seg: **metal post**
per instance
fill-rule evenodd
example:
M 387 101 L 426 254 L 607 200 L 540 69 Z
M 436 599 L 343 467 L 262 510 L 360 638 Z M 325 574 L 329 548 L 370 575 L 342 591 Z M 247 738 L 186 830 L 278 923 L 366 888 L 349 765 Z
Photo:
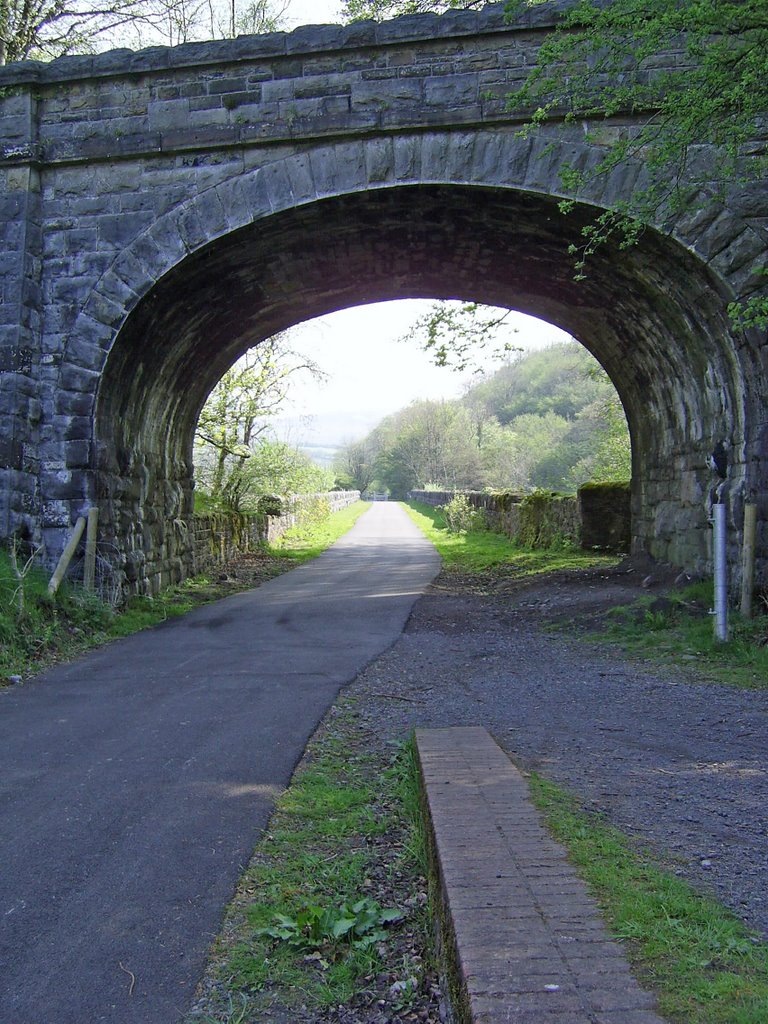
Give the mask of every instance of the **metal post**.
M 728 638 L 727 603 L 727 571 L 726 548 L 726 506 L 723 502 L 713 505 L 714 552 L 714 629 L 716 641 L 726 642 Z
M 757 506 L 753 504 L 745 504 L 744 511 L 742 563 L 741 615 L 746 619 L 751 618 L 754 586 L 756 526 L 757 520 Z

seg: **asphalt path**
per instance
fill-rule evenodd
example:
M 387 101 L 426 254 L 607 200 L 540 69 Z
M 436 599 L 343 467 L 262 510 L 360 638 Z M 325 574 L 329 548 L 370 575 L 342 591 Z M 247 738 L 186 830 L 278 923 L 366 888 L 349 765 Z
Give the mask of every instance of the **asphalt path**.
M 317 559 L 263 585 L 105 647 L 72 664 L 49 671 L 24 686 L 0 692 L 0 1022 L 6 1024 L 175 1024 L 188 1008 L 235 884 L 313 731 L 342 686 L 399 638 L 415 600 L 439 570 L 439 557 L 398 505 L 376 503 L 347 535 Z

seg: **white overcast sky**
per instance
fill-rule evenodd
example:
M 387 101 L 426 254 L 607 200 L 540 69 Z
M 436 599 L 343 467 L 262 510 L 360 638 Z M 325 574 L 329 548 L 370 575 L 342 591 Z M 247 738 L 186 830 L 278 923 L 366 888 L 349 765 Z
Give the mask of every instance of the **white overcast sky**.
M 287 22 L 292 26 L 308 24 L 337 23 L 341 22 L 340 8 L 342 3 L 337 0 L 291 0 L 287 15 Z

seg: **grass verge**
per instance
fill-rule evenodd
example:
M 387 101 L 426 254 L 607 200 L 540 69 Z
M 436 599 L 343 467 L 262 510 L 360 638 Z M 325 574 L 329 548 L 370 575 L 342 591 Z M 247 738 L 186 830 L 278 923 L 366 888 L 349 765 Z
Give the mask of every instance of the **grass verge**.
M 291 532 L 273 547 L 248 557 L 246 570 L 197 576 L 168 589 L 155 598 L 135 597 L 116 610 L 75 584 L 64 583 L 53 599 L 47 593 L 49 574 L 40 568 L 33 568 L 23 582 L 23 614 L 19 608 L 19 584 L 14 575 L 8 552 L 0 549 L 0 686 L 35 673 L 55 663 L 70 660 L 88 650 L 183 614 L 198 606 L 254 586 L 318 555 L 350 529 L 369 505 L 359 502 L 321 521 Z
M 511 574 L 521 578 L 564 569 L 581 569 L 615 565 L 618 558 L 588 552 L 569 545 L 548 549 L 532 549 L 519 546 L 507 536 L 487 530 L 453 533 L 448 530 L 444 515 L 439 509 L 418 502 L 405 502 L 404 507 L 416 524 L 436 547 L 447 570 L 480 573 L 489 572 Z
M 270 551 L 299 563 L 312 559 L 320 554 L 354 526 L 357 521 L 370 506 L 370 502 L 359 501 L 319 522 L 312 522 L 289 530 L 270 547 Z
M 624 940 L 641 980 L 658 993 L 660 1013 L 676 1024 L 763 1024 L 768 1018 L 768 946 L 746 930 L 743 924 L 718 903 L 696 893 L 688 884 L 655 868 L 650 860 L 633 851 L 623 834 L 583 811 L 566 791 L 536 775 L 530 779 L 533 798 L 556 838 L 566 845 L 574 862 L 598 900 L 614 935 Z
M 600 633 L 589 633 L 590 639 L 607 640 L 618 644 L 630 655 L 664 663 L 684 664 L 697 670 L 704 681 L 713 681 L 750 689 L 768 689 L 768 617 L 763 613 L 747 621 L 735 612 L 730 613 L 730 639 L 725 643 L 715 640 L 712 619 L 708 612 L 713 604 L 713 586 L 711 581 L 705 581 L 670 593 L 662 597 L 644 597 L 634 604 L 615 608 L 603 619 Z
M 17 677 L 26 677 L 54 663 L 69 660 L 90 649 L 186 612 L 204 600 L 210 600 L 211 581 L 203 575 L 171 589 L 154 599 L 133 598 L 119 612 L 77 586 L 65 583 L 53 598 L 47 594 L 48 573 L 38 568 L 33 568 L 24 581 L 24 611 L 20 614 L 18 584 L 13 574 L 7 551 L 0 550 L 0 686 Z
M 423 845 L 414 818 L 418 808 L 413 749 L 407 745 L 396 754 L 372 747 L 370 736 L 356 724 L 349 700 L 335 707 L 310 745 L 287 791 L 279 798 L 267 832 L 241 880 L 203 988 L 203 993 L 189 1020 L 229 1021 L 233 1007 L 243 1011 L 242 1021 L 261 1019 L 262 1012 L 298 1022 L 322 1020 L 323 1011 L 341 1005 L 380 1005 L 398 1020 L 410 1020 L 409 1007 L 416 996 L 435 984 L 429 963 L 423 955 L 429 932 Z

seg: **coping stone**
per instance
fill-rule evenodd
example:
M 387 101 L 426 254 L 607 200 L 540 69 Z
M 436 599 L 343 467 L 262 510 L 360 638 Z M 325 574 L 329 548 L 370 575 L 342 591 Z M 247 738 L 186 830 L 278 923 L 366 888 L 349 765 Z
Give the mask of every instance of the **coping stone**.
M 608 936 L 597 905 L 560 846 L 551 838 L 530 798 L 527 781 L 482 726 L 416 730 L 416 743 L 432 842 L 433 861 L 439 880 L 445 950 L 453 971 L 455 1012 L 460 1024 L 593 1024 L 597 1020 L 665 1024 L 655 1011 L 655 999 L 633 979 L 621 946 Z

